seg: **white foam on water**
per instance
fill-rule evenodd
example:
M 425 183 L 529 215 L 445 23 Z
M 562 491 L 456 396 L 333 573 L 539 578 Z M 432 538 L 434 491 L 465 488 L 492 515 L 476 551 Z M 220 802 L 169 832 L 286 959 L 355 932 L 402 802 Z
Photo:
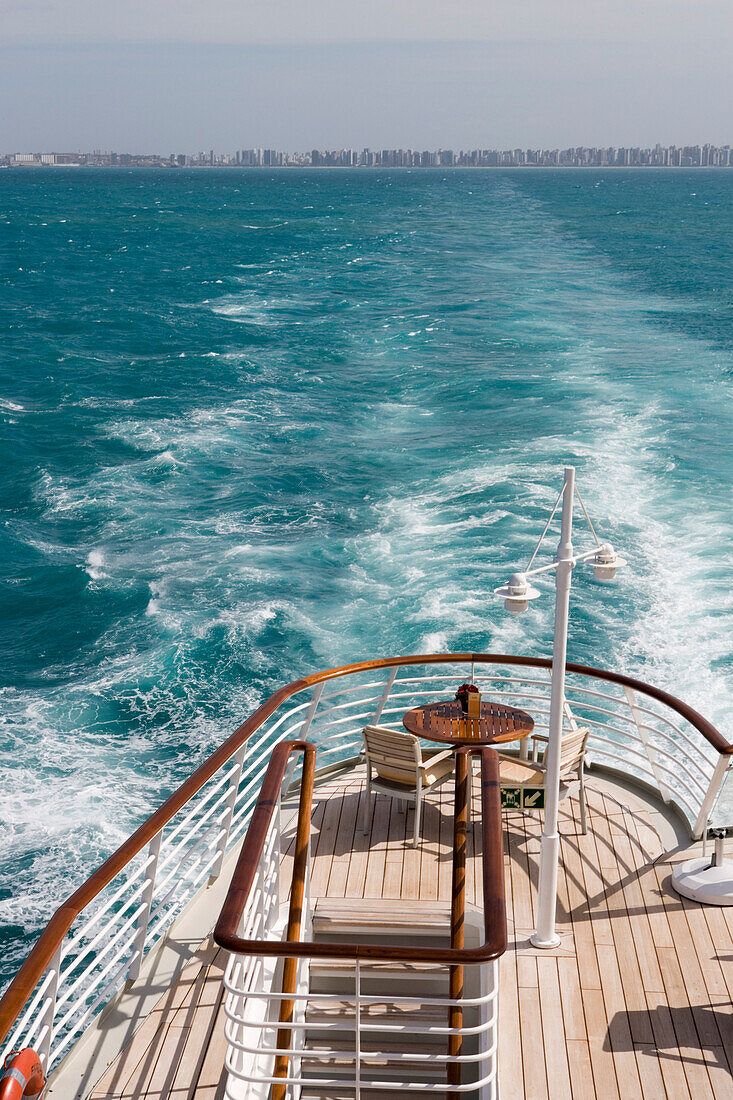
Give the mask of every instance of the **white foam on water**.
M 103 579 L 108 575 L 103 568 L 105 564 L 105 556 L 103 551 L 99 550 L 93 550 L 88 553 L 86 560 L 86 572 L 92 580 L 98 580 Z
M 423 635 L 418 644 L 417 652 L 426 654 L 433 653 L 448 652 L 448 636 L 446 632 L 437 631 Z

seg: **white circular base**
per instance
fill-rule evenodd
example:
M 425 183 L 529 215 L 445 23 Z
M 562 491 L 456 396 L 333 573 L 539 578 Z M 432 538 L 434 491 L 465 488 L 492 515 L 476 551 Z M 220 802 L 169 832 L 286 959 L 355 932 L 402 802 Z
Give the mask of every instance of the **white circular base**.
M 530 942 L 533 947 L 545 949 L 553 949 L 559 947 L 562 943 L 560 936 L 556 935 L 548 940 L 542 940 L 535 933 L 530 936 Z
M 679 865 L 672 874 L 672 884 L 678 893 L 699 902 L 714 905 L 733 905 L 733 863 L 727 862 L 711 867 L 709 858 L 696 858 Z

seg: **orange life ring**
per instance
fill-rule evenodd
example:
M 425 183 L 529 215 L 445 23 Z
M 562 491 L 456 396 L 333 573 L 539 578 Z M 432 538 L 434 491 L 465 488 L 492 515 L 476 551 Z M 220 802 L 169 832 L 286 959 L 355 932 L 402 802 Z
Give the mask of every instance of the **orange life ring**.
M 0 1100 L 19 1100 L 23 1097 L 36 1097 L 41 1093 L 45 1085 L 43 1070 L 39 1057 L 33 1049 L 29 1047 L 18 1051 L 12 1051 L 6 1056 L 3 1066 L 3 1072 L 0 1081 Z

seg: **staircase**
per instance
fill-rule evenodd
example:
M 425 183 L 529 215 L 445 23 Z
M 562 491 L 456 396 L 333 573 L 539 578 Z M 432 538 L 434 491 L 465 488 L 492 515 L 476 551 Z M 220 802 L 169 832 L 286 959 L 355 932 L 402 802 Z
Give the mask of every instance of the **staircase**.
M 401 1090 L 380 1087 L 380 1082 L 397 1081 L 417 1087 L 432 1086 L 425 1096 L 443 1097 L 444 1093 L 432 1089 L 446 1083 L 446 1034 L 431 1034 L 429 1029 L 448 1026 L 448 1009 L 444 1006 L 414 1004 L 404 998 L 448 998 L 448 967 L 439 963 L 361 962 L 360 967 L 360 995 L 384 998 L 382 1002 L 361 1004 L 360 1092 L 369 1100 L 395 1100 Z M 303 1100 L 353 1100 L 355 1094 L 355 1007 L 347 999 L 355 993 L 355 964 L 352 960 L 312 959 L 310 965 L 310 997 L 305 1017 L 306 1028 L 300 1071 L 303 1077 L 323 1079 L 324 1085 L 309 1084 L 300 1091 Z M 316 942 L 362 942 L 394 945 L 449 946 L 450 912 L 447 906 L 412 903 L 408 906 L 397 902 L 318 899 L 313 916 L 313 937 Z M 337 1081 L 351 1081 L 353 1086 L 338 1089 Z M 400 1033 L 384 1030 L 387 1026 L 405 1029 Z

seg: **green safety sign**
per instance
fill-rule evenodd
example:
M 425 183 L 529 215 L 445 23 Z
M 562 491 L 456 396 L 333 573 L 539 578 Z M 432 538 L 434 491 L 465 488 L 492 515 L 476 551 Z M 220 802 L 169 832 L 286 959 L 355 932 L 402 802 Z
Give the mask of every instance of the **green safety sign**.
M 525 788 L 523 794 L 523 809 L 543 809 L 545 805 L 545 793 L 544 788 Z
M 503 809 L 521 809 L 532 810 L 545 809 L 545 788 L 506 787 L 501 789 L 501 805 Z

